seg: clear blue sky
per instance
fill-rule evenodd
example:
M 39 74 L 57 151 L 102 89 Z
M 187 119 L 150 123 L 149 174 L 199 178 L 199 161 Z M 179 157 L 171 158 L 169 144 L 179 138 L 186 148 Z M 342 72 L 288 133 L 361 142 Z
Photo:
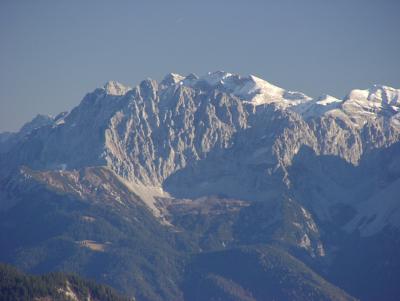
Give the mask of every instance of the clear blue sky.
M 209 71 L 222 70 L 244 74 L 254 74 L 287 89 L 303 91 L 311 97 L 326 93 L 342 98 L 351 88 L 365 88 L 378 83 L 400 88 L 400 0 L 354 0 L 234 1 L 188 1 L 143 1 L 82 1 L 0 0 L 0 131 L 15 130 L 38 113 L 54 114 L 71 109 L 80 102 L 84 94 L 112 79 L 132 86 L 149 77 L 159 80 L 168 72 L 204 74 Z

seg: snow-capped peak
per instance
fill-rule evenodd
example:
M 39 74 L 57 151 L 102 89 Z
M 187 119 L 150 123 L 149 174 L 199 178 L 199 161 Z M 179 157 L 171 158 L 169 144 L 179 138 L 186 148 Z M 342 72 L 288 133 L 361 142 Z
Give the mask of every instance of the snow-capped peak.
M 103 87 L 107 94 L 109 95 L 113 95 L 118 96 L 125 95 L 131 88 L 124 85 L 116 81 L 108 81 Z
M 200 76 L 200 80 L 207 82 L 209 85 L 214 86 L 221 84 L 224 84 L 224 80 L 231 78 L 233 75 L 233 74 L 223 71 L 218 71 L 214 72 L 209 72 L 205 75 L 201 77 Z
M 185 79 L 185 77 L 179 74 L 173 73 L 168 73 L 161 82 L 160 84 L 163 85 L 168 86 L 177 84 L 183 80 Z
M 342 117 L 346 116 L 357 126 L 362 126 L 369 120 L 374 120 L 379 117 L 394 118 L 395 123 L 398 123 L 400 107 L 400 90 L 391 87 L 380 85 L 374 85 L 368 89 L 357 89 L 351 90 L 349 94 L 343 99 L 339 99 L 329 95 L 322 96 L 304 105 L 294 107 L 294 110 L 299 113 L 308 118 L 329 114 L 338 117 Z
M 173 86 L 184 86 L 205 91 L 215 89 L 237 96 L 244 102 L 256 106 L 266 104 L 274 104 L 282 108 L 289 108 L 307 118 L 313 118 L 328 114 L 343 118 L 349 118 L 358 126 L 363 126 L 367 120 L 375 119 L 380 116 L 395 118 L 400 125 L 400 90 L 381 85 L 375 85 L 368 89 L 354 89 L 343 99 L 339 99 L 329 95 L 325 95 L 313 99 L 300 92 L 295 92 L 284 89 L 254 75 L 242 76 L 238 74 L 221 71 L 210 72 L 199 77 L 194 74 L 190 74 L 185 77 L 176 73 L 168 73 L 160 83 L 160 89 L 167 89 Z M 117 96 L 125 95 L 131 88 L 125 86 L 115 81 L 109 81 L 103 88 L 108 95 Z M 149 89 L 154 92 L 156 84 L 152 81 L 146 80 L 139 85 L 141 90 L 145 91 Z
M 363 101 L 361 102 L 369 101 L 375 103 L 385 104 L 390 105 L 400 105 L 400 89 L 396 89 L 391 87 L 380 85 L 373 85 L 371 88 L 363 90 L 357 89 L 351 91 L 348 95 L 345 100 Z
M 249 96 L 249 101 L 256 105 L 268 103 L 274 103 L 279 104 L 285 106 L 291 106 L 300 104 L 311 100 L 311 98 L 300 92 L 288 91 L 284 89 L 274 85 L 264 80 L 253 75 L 243 78 L 244 85 L 235 91 L 235 94 L 244 97 L 247 95 Z
M 219 89 L 237 96 L 245 101 L 255 105 L 259 105 L 269 103 L 273 103 L 286 106 L 296 105 L 311 100 L 311 98 L 300 92 L 291 92 L 276 86 L 258 77 L 251 75 L 243 77 L 239 75 L 223 71 L 218 71 L 214 72 L 210 72 L 200 78 L 194 77 L 188 78 L 187 76 L 183 81 L 184 85 L 193 87 L 206 85 L 210 87 Z
M 341 103 L 344 101 L 342 100 L 327 94 L 321 96 L 316 99 L 315 103 L 319 105 L 326 106 L 336 103 Z
M 343 111 L 348 115 L 355 116 L 357 120 L 363 122 L 367 119 L 374 119 L 379 116 L 391 117 L 397 114 L 400 108 L 400 90 L 391 87 L 379 85 L 375 85 L 370 88 L 363 90 L 359 89 L 355 89 L 350 92 L 344 100 L 342 107 Z
M 317 117 L 325 114 L 339 108 L 343 101 L 343 100 L 334 97 L 326 94 L 307 102 L 299 105 L 293 108 L 293 110 L 300 114 L 304 117 L 308 119 L 309 118 Z

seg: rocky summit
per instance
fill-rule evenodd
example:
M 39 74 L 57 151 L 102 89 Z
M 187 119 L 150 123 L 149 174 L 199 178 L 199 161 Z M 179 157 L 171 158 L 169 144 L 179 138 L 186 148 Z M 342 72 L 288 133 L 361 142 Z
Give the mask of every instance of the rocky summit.
M 58 271 L 74 272 L 110 285 L 122 293 L 138 300 L 396 300 L 400 292 L 396 280 L 400 278 L 400 199 L 400 90 L 382 85 L 352 90 L 343 100 L 329 95 L 312 98 L 300 92 L 286 90 L 253 75 L 243 76 L 218 70 L 202 76 L 169 73 L 160 83 L 147 78 L 134 88 L 112 81 L 86 95 L 78 106 L 55 117 L 39 115 L 15 133 L 0 133 L 0 260 L 17 266 L 24 271 L 36 273 Z

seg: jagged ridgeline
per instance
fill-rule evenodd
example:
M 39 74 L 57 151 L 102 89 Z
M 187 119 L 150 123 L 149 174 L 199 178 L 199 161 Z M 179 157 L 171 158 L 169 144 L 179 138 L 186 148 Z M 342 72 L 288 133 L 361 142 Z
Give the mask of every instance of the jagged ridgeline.
M 400 90 L 379 85 L 363 90 L 352 90 L 343 100 L 327 95 L 316 98 L 280 88 L 255 76 L 245 76 L 219 71 L 204 76 L 169 74 L 160 83 L 149 79 L 132 88 L 113 81 L 85 96 L 77 108 L 54 117 L 39 115 L 16 133 L 0 133 L 0 245 L 0 260 L 14 264 L 26 271 L 40 273 L 60 270 L 73 272 L 93 278 L 139 300 L 325 300 L 376 299 L 395 300 L 400 293 L 395 279 L 399 279 L 400 223 L 399 183 L 400 171 Z

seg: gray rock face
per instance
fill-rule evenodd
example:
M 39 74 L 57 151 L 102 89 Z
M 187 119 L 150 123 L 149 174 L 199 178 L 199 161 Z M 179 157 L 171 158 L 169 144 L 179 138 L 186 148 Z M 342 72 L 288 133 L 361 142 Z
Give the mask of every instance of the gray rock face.
M 253 76 L 243 77 L 219 71 L 199 78 L 193 75 L 186 77 L 170 73 L 160 84 L 152 80 L 145 80 L 132 90 L 116 82 L 109 82 L 105 86 L 85 96 L 80 105 L 67 114 L 40 125 L 13 144 L 1 158 L 2 174 L 20 165 L 26 165 L 34 169 L 74 169 L 92 166 L 106 166 L 129 182 L 147 186 L 160 187 L 177 197 L 199 197 L 211 194 L 220 194 L 247 200 L 266 200 L 291 190 L 296 176 L 291 173 L 293 163 L 301 150 L 307 148 L 317 156 L 333 156 L 353 166 L 358 166 L 363 157 L 379 149 L 386 148 L 400 140 L 400 125 L 398 118 L 399 90 L 383 86 L 375 87 L 369 90 L 353 90 L 343 101 L 328 96 L 313 100 L 302 93 L 286 91 Z M 336 198 L 337 192 L 331 190 L 328 207 L 343 201 Z M 325 206 L 321 200 L 315 200 L 314 208 Z M 321 214 L 320 218 L 326 218 L 329 214 Z M 310 196 L 303 193 L 302 198 L 306 199 Z M 2 145 L 9 141 L 4 137 Z M 333 168 L 327 174 L 337 172 Z
M 400 213 L 400 153 L 399 90 L 383 86 L 375 86 L 368 90 L 352 90 L 344 100 L 326 96 L 313 99 L 301 93 L 285 90 L 253 76 L 244 77 L 220 71 L 202 76 L 169 74 L 159 83 L 148 78 L 133 89 L 112 81 L 86 95 L 78 106 L 71 111 L 54 117 L 39 116 L 16 133 L 0 133 L 0 239 L 7 250 L 0 252 L 3 259 L 19 262 L 33 270 L 42 267 L 81 267 L 86 272 L 138 296 L 149 294 L 146 300 L 185 300 L 179 278 L 197 286 L 198 282 L 181 274 L 185 265 L 180 259 L 204 255 L 207 262 L 213 253 L 229 254 L 239 247 L 269 245 L 282 260 L 282 278 L 277 286 L 291 293 L 298 283 L 303 291 L 308 266 L 292 264 L 299 259 L 331 281 L 363 300 L 396 300 L 398 294 Z M 222 269 L 218 282 L 245 297 L 248 288 L 255 284 L 253 292 L 265 287 L 265 277 L 276 276 L 275 269 L 260 277 L 258 259 L 250 268 L 238 269 L 252 282 L 228 282 L 231 263 Z M 290 284 L 286 277 L 300 271 L 299 279 Z M 243 253 L 239 252 L 231 261 L 241 263 Z M 333 292 L 321 277 L 320 288 Z M 337 291 L 334 295 L 348 297 Z
M 34 131 L 38 129 L 43 127 L 50 126 L 54 123 L 56 119 L 52 117 L 47 115 L 43 115 L 39 114 L 35 118 L 23 125 L 19 132 L 15 133 L 10 132 L 0 133 L 0 153 L 5 153 L 9 151 L 16 143 L 22 140 Z

